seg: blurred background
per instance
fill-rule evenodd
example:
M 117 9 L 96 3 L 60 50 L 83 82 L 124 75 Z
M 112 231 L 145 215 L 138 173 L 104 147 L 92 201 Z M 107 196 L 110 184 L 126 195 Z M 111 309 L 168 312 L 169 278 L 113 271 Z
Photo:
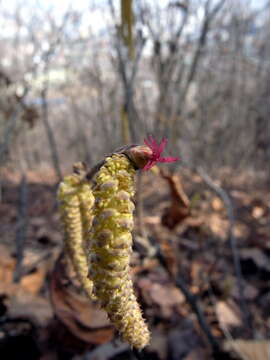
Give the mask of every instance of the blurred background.
M 12 1 L 1 4 L 1 103 L 1 161 L 24 171 L 52 167 L 58 175 L 76 159 L 86 160 L 90 165 L 125 142 L 140 143 L 147 133 L 158 136 L 166 135 L 174 152 L 182 155 L 187 163 L 203 165 L 211 171 L 226 166 L 236 169 L 266 170 L 269 159 L 269 139 L 270 133 L 268 117 L 269 107 L 269 2 L 261 1 L 133 1 L 131 20 L 121 18 L 121 3 L 117 1 L 62 1 L 57 5 L 52 1 Z M 129 113 L 126 121 L 123 111 Z
M 145 173 L 138 180 L 137 214 L 138 218 L 135 229 L 134 278 L 141 303 L 154 334 L 147 359 L 212 359 L 228 359 L 237 346 L 236 356 L 242 359 L 269 359 L 270 314 L 268 309 L 270 302 L 269 178 L 270 150 L 270 2 L 266 0 L 99 0 L 54 1 L 50 0 L 0 1 L 0 214 L 1 218 L 0 261 L 0 354 L 9 354 L 2 359 L 18 359 L 24 348 L 28 359 L 85 359 L 134 358 L 133 352 L 115 345 L 96 354 L 78 355 L 112 342 L 112 330 L 103 318 L 98 324 L 87 323 L 92 332 L 106 328 L 110 335 L 98 340 L 81 334 L 62 318 L 63 294 L 57 298 L 61 304 L 50 306 L 48 289 L 54 265 L 62 247 L 62 236 L 55 195 L 56 187 L 64 175 L 72 172 L 72 163 L 83 160 L 90 168 L 114 150 L 126 144 L 143 143 L 143 139 L 151 133 L 159 142 L 163 135 L 168 139 L 167 155 L 180 156 L 181 160 L 166 170 Z M 65 351 L 59 346 L 67 336 L 57 340 L 53 337 L 60 324 L 51 323 L 55 316 L 84 344 Z M 157 243 L 163 251 L 163 260 L 173 264 L 182 273 L 181 284 L 171 280 L 172 270 L 153 262 L 158 257 L 151 252 Z M 250 346 L 256 348 L 258 339 L 263 341 L 263 350 L 258 346 L 259 356 L 242 353 Z M 201 304 L 208 330 L 208 336 L 199 319 L 197 302 Z M 85 311 L 72 304 L 72 314 Z M 248 343 L 227 344 L 241 338 Z

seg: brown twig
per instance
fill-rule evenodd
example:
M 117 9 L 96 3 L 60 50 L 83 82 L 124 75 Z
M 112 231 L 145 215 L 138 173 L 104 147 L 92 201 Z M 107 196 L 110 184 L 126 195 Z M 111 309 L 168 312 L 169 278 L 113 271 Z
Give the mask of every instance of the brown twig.
M 167 264 L 166 260 L 161 251 L 157 248 L 157 257 L 160 263 L 165 269 L 168 273 L 171 279 L 175 284 L 183 293 L 186 299 L 197 318 L 199 324 L 209 343 L 214 353 L 220 352 L 220 345 L 216 339 L 213 335 L 209 326 L 206 320 L 202 310 L 198 302 L 197 297 L 192 294 L 189 290 L 187 286 L 179 273 L 175 277 L 171 272 Z
M 234 266 L 239 294 L 240 308 L 241 306 L 243 320 L 247 329 L 253 329 L 253 325 L 252 316 L 248 308 L 244 295 L 244 281 L 240 261 L 238 252 L 237 243 L 236 239 L 234 235 L 234 227 L 235 221 L 233 205 L 231 200 L 225 190 L 216 184 L 202 168 L 198 168 L 197 171 L 198 173 L 208 186 L 220 197 L 224 204 L 226 209 L 229 222 L 228 238 L 228 242 L 232 252 Z
M 27 215 L 27 211 L 28 201 L 27 203 L 28 195 L 28 190 L 27 181 L 25 176 L 23 173 L 21 180 L 19 191 L 18 213 L 17 218 L 17 228 L 15 241 L 16 249 L 16 254 L 17 260 L 14 272 L 13 277 L 14 282 L 19 282 L 21 278 L 22 274 L 22 264 L 23 260 L 25 243 L 27 227 L 28 223 Z

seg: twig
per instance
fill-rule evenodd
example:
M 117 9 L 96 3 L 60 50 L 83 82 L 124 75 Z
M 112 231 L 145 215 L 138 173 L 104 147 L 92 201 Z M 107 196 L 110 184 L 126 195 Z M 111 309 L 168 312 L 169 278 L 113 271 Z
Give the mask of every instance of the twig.
M 14 271 L 13 278 L 14 282 L 19 282 L 21 278 L 22 274 L 22 265 L 24 253 L 25 240 L 26 236 L 27 226 L 28 221 L 27 220 L 27 205 L 28 191 L 26 178 L 23 173 L 21 180 L 19 192 L 18 212 L 17 221 L 17 228 L 15 241 L 16 249 L 16 255 L 17 259 L 16 266 Z
M 202 168 L 198 168 L 197 171 L 198 173 L 209 187 L 221 198 L 225 205 L 229 222 L 228 239 L 229 244 L 232 252 L 234 266 L 239 294 L 239 298 L 240 304 L 242 310 L 242 314 L 243 320 L 247 329 L 253 329 L 252 323 L 253 323 L 251 314 L 248 308 L 244 295 L 244 284 L 242 271 L 238 252 L 237 243 L 236 239 L 234 235 L 234 227 L 235 221 L 233 205 L 231 200 L 226 191 L 216 184 Z
M 52 163 L 54 167 L 55 173 L 59 182 L 62 178 L 62 174 L 59 156 L 57 148 L 57 144 L 53 130 L 49 120 L 48 98 L 48 83 L 47 83 L 43 85 L 43 88 L 41 92 L 41 98 L 42 104 L 41 102 L 42 114 L 42 120 L 46 133 L 48 141 L 50 145 L 50 152 Z
M 208 325 L 201 308 L 198 302 L 197 297 L 192 294 L 183 280 L 180 274 L 175 277 L 173 276 L 161 251 L 158 249 L 156 255 L 160 263 L 166 270 L 170 276 L 170 277 L 175 284 L 183 293 L 186 299 L 197 318 L 199 324 L 213 350 L 213 353 L 220 351 L 220 346 L 218 342 L 211 332 L 209 325 Z
M 219 343 L 217 341 L 213 335 L 208 325 L 204 316 L 201 308 L 198 303 L 197 298 L 197 297 L 192 294 L 189 290 L 184 281 L 182 280 L 181 275 L 178 275 L 175 281 L 176 284 L 178 288 L 182 291 L 195 314 L 196 314 L 198 322 L 201 328 L 205 334 L 214 351 L 214 352 L 220 349 Z

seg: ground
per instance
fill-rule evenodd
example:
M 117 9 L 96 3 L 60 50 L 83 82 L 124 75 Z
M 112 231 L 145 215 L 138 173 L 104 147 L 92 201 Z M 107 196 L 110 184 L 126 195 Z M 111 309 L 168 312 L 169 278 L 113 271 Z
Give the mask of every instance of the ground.
M 228 207 L 218 193 L 197 174 L 183 170 L 173 177 L 165 173 L 144 172 L 140 189 L 140 196 L 134 200 L 140 203 L 134 233 L 134 253 L 132 259 L 132 273 L 138 298 L 152 333 L 151 344 L 140 354 L 134 352 L 118 338 L 106 316 L 96 303 L 91 303 L 80 291 L 71 270 L 60 255 L 63 249 L 63 237 L 55 195 L 57 187 L 52 172 L 43 173 L 31 172 L 26 174 L 26 182 L 22 183 L 20 174 L 4 171 L 2 177 L 2 201 L 0 205 L 0 355 L 5 354 L 5 359 L 22 359 L 22 354 L 29 359 L 51 360 L 56 359 L 127 359 L 142 358 L 162 360 L 169 359 L 176 360 L 230 359 L 232 355 L 244 359 L 268 359 L 269 345 L 267 341 L 258 343 L 255 339 L 267 339 L 270 335 L 270 261 L 270 201 L 269 186 L 260 176 L 247 173 L 235 174 L 233 170 L 224 169 L 214 181 L 230 197 L 234 210 L 233 219 L 228 219 Z M 214 339 L 223 351 L 213 355 L 213 345 L 198 320 L 198 306 L 203 314 L 203 320 Z M 241 268 L 243 279 L 237 274 L 238 264 Z M 181 285 L 187 289 L 187 295 Z

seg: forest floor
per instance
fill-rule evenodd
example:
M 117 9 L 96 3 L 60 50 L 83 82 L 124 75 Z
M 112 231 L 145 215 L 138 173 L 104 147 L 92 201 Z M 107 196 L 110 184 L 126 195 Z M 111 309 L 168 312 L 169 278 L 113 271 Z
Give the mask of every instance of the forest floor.
M 247 173 L 236 176 L 228 169 L 221 172 L 219 179 L 210 184 L 197 174 L 185 171 L 179 176 L 149 173 L 143 174 L 138 201 L 143 205 L 137 217 L 134 233 L 134 251 L 132 259 L 132 274 L 138 298 L 152 333 L 151 344 L 141 353 L 136 353 L 118 338 L 106 316 L 96 303 L 91 303 L 80 293 L 70 288 L 67 274 L 61 274 L 61 262 L 58 258 L 63 248 L 63 237 L 55 198 L 56 188 L 51 174 L 26 173 L 26 182 L 20 180 L 20 174 L 5 172 L 2 179 L 2 199 L 0 206 L 0 359 L 55 360 L 59 359 L 90 360 L 124 359 L 189 360 L 230 359 L 259 360 L 270 359 L 270 302 L 270 188 L 261 180 Z M 229 205 L 233 205 L 233 215 Z M 202 314 L 201 324 L 198 318 Z

